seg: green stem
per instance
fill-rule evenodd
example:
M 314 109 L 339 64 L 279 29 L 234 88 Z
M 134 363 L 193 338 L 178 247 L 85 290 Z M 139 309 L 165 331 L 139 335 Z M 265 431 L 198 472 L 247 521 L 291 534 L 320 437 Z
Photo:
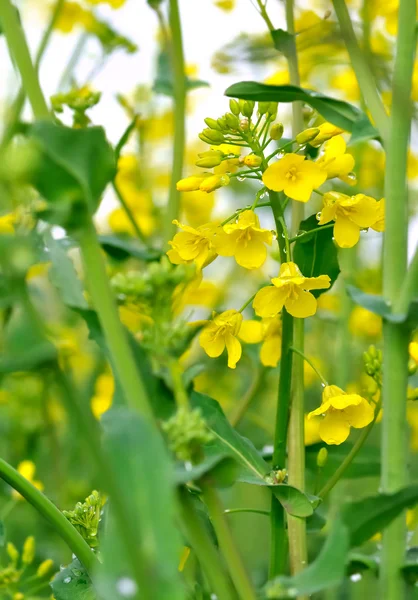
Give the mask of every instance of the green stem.
M 194 550 L 210 584 L 214 592 L 219 600 L 235 600 L 236 597 L 229 579 L 223 569 L 219 554 L 214 546 L 204 525 L 196 511 L 189 492 L 185 489 L 180 489 L 179 493 L 180 497 L 180 508 L 181 520 L 188 540 Z
M 186 86 L 185 67 L 181 26 L 178 3 L 178 0 L 170 0 L 169 7 L 169 22 L 171 34 L 171 46 L 173 98 L 174 102 L 174 127 L 173 160 L 168 203 L 165 221 L 165 243 L 167 243 L 175 233 L 175 227 L 172 221 L 178 218 L 180 209 L 180 195 L 176 187 L 177 182 L 181 179 L 182 175 L 185 143 L 185 120 L 186 98 Z
M 172 381 L 175 400 L 178 408 L 182 408 L 187 409 L 189 406 L 189 399 L 186 391 L 184 385 L 182 377 L 182 371 L 179 363 L 176 359 L 169 362 L 169 369 Z
M 300 240 L 310 236 L 312 237 L 313 236 L 324 229 L 326 229 L 334 227 L 335 223 L 333 222 L 328 224 L 324 225 L 319 228 L 314 230 L 315 231 L 308 231 L 300 234 L 293 237 L 289 238 L 289 243 L 293 243 Z
M 148 242 L 145 236 L 139 227 L 131 210 L 129 206 L 125 200 L 118 186 L 114 180 L 112 184 L 113 189 L 131 224 L 136 235 L 144 244 L 148 245 Z
M 290 350 L 300 356 L 304 361 L 308 363 L 315 372 L 320 379 L 323 385 L 327 387 L 328 383 L 321 373 L 313 363 L 302 351 L 296 348 L 292 347 L 291 346 Z
M 230 529 L 224 514 L 224 510 L 218 494 L 217 490 L 205 482 L 201 482 L 201 486 L 204 500 L 206 505 L 217 536 L 220 548 L 228 566 L 231 577 L 241 600 L 256 600 L 256 595 L 252 583 L 248 575 L 237 548 Z
M 267 371 L 264 367 L 258 372 L 248 390 L 234 407 L 230 414 L 228 414 L 228 419 L 232 426 L 235 427 L 240 423 L 251 404 L 256 397 L 261 387 L 264 383 Z
M 381 401 L 376 405 L 374 418 L 372 422 L 364 429 L 347 455 L 341 464 L 336 470 L 332 476 L 322 488 L 317 495 L 322 499 L 324 499 L 342 477 L 353 461 L 365 443 L 371 431 L 380 412 L 381 406 Z
M 254 299 L 256 295 L 256 293 L 255 293 L 244 303 L 238 311 L 240 313 L 242 313 L 245 309 Z
M 16 490 L 45 518 L 68 545 L 72 551 L 79 559 L 90 574 L 100 565 L 95 555 L 79 533 L 70 523 L 58 508 L 42 493 L 30 482 L 4 460 L 0 458 L 0 477 Z
M 305 491 L 305 459 L 304 426 L 305 413 L 304 404 L 304 362 L 301 355 L 293 358 L 292 400 L 289 425 L 288 458 L 288 483 L 302 491 Z M 291 573 L 296 574 L 305 568 L 307 563 L 307 553 L 306 520 L 288 515 L 289 556 Z M 304 319 L 294 319 L 294 342 L 303 352 L 304 346 Z
M 108 280 L 101 250 L 93 224 L 91 223 L 80 233 L 79 240 L 86 276 L 94 306 L 97 312 L 109 346 L 110 353 L 124 393 L 127 404 L 132 408 L 137 410 L 150 419 L 154 418 L 146 389 L 136 365 L 127 335 L 120 321 L 115 301 Z
M 386 226 L 383 256 L 383 292 L 386 300 L 394 306 L 405 279 L 407 263 L 408 209 L 407 160 L 411 124 L 412 104 L 411 99 L 412 77 L 416 47 L 416 3 L 412 0 L 400 0 L 398 18 L 398 35 L 392 89 L 392 107 L 389 140 L 387 148 L 385 188 L 386 204 Z M 393 493 L 408 484 L 408 468 L 406 404 L 408 375 L 408 343 L 409 333 L 405 325 L 386 322 L 383 326 L 384 348 L 383 396 L 384 404 L 382 427 L 382 457 L 381 488 L 384 493 Z M 402 514 L 386 528 L 383 534 L 382 561 L 380 572 L 381 593 L 388 600 L 401 600 L 406 592 L 401 570 L 404 561 L 406 542 L 405 514 Z
M 260 509 L 246 508 L 236 508 L 234 509 L 228 509 L 224 510 L 224 514 L 250 513 L 259 514 L 266 516 L 270 516 L 270 511 Z
M 275 30 L 274 26 L 267 13 L 265 6 L 262 1 L 263 0 L 256 0 L 260 11 L 260 13 L 270 31 L 271 32 Z
M 359 45 L 345 1 L 346 0 L 332 0 L 333 4 L 340 27 L 341 33 L 344 39 L 360 89 L 378 130 L 384 142 L 387 143 L 389 131 L 389 119 L 378 91 L 373 73 Z
M 395 303 L 394 308 L 394 312 L 401 314 L 407 314 L 409 307 L 411 301 L 418 296 L 418 248 L 417 248 L 410 264 L 405 278 L 400 290 L 398 299 Z
M 20 73 L 23 87 L 28 97 L 32 107 L 33 113 L 36 119 L 52 119 L 39 83 L 37 72 L 33 65 L 25 35 L 21 26 L 18 12 L 15 6 L 8 0 L 0 0 L 0 20 L 10 53 L 13 58 Z

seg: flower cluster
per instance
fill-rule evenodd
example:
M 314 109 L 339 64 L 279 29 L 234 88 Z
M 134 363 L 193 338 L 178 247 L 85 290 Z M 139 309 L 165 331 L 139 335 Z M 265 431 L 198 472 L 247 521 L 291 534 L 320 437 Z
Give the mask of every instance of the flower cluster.
M 63 511 L 64 515 L 77 530 L 91 548 L 96 548 L 99 543 L 97 537 L 103 504 L 103 499 L 97 491 L 93 491 L 86 499 L 84 503 L 78 502 L 73 510 L 67 511 Z

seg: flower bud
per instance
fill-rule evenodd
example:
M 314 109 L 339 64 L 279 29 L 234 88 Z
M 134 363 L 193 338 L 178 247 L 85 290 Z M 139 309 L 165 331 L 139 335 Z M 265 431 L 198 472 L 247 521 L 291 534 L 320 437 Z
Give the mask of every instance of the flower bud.
M 200 191 L 203 191 L 209 193 L 221 187 L 228 185 L 230 181 L 229 176 L 225 174 L 223 175 L 215 175 L 205 178 L 203 182 L 199 186 Z
M 268 102 L 259 102 L 258 105 L 258 114 L 261 115 L 267 114 L 269 109 L 270 103 Z
M 304 144 L 309 142 L 313 140 L 317 136 L 320 131 L 319 128 L 309 128 L 299 133 L 296 137 L 296 142 L 299 144 Z
M 41 578 L 49 574 L 49 573 L 52 569 L 54 565 L 54 561 L 51 559 L 45 559 L 39 566 L 36 573 L 37 577 Z
M 199 167 L 208 168 L 212 168 L 221 164 L 223 156 L 223 153 L 217 150 L 212 150 L 198 154 L 199 160 L 195 164 Z
M 240 108 L 239 104 L 236 100 L 232 99 L 231 99 L 229 103 L 230 110 L 234 115 L 239 116 L 240 114 Z
M 268 114 L 273 115 L 277 115 L 278 109 L 278 103 L 276 102 L 270 102 L 269 105 L 268 110 Z
M 252 168 L 258 167 L 261 165 L 262 159 L 258 156 L 254 154 L 250 154 L 246 156 L 245 156 L 243 160 L 244 164 L 249 167 Z
M 202 133 L 205 137 L 212 141 L 212 143 L 223 143 L 224 141 L 224 137 L 222 133 L 220 131 L 211 129 L 209 128 L 205 128 Z
M 227 125 L 226 118 L 223 116 L 219 118 L 218 117 L 217 122 L 219 126 L 222 131 L 226 129 L 227 129 Z
M 12 542 L 8 542 L 6 547 L 7 553 L 13 564 L 17 563 L 19 559 L 19 553 L 18 551 Z
M 214 142 L 202 133 L 198 134 L 198 137 L 204 142 L 211 145 L 213 144 L 218 145 L 218 142 Z
M 243 110 L 244 111 L 242 111 L 245 116 L 249 118 L 252 116 L 254 110 L 255 104 L 255 102 L 253 101 L 245 101 L 244 103 Z
M 322 447 L 319 451 L 317 455 L 317 465 L 319 468 L 323 468 L 326 464 L 328 459 L 328 451 L 326 447 Z
M 195 175 L 179 180 L 176 185 L 176 189 L 181 192 L 196 191 L 198 190 L 200 185 L 206 176 L 202 175 Z
M 225 115 L 225 119 L 227 124 L 230 129 L 237 130 L 239 127 L 239 120 L 237 116 L 231 113 L 226 113 Z
M 275 123 L 270 129 L 270 136 L 272 140 L 279 140 L 282 138 L 284 131 L 284 127 L 282 123 Z
M 35 555 L 35 540 L 33 536 L 29 536 L 25 541 L 23 547 L 22 556 L 22 560 L 23 564 L 28 565 L 32 563 L 34 559 Z
M 221 130 L 220 126 L 217 121 L 217 120 L 210 118 L 205 118 L 204 121 L 208 126 L 210 129 L 219 131 Z

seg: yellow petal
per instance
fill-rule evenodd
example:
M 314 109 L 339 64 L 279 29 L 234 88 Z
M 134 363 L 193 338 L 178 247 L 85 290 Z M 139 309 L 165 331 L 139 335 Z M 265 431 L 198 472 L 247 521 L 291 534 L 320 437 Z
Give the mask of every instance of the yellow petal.
M 287 180 L 283 188 L 285 195 L 294 200 L 304 202 L 308 202 L 312 194 L 313 186 L 309 180 L 300 179 L 295 181 Z
M 308 414 L 308 419 L 310 419 L 315 416 L 321 416 L 327 413 L 327 412 L 331 407 L 331 402 L 329 401 L 324 402 L 324 400 L 321 405 L 316 409 L 312 411 Z
M 365 427 L 371 423 L 374 417 L 374 410 L 367 400 L 362 399 L 361 403 L 356 406 L 350 406 L 344 410 L 345 415 L 350 425 L 356 428 L 361 428 Z
M 317 306 L 317 302 L 314 296 L 309 292 L 299 290 L 298 294 L 296 298 L 288 298 L 285 303 L 286 310 L 293 316 L 299 318 L 305 318 L 314 315 L 316 312 Z
M 262 341 L 263 337 L 263 326 L 261 321 L 251 320 L 243 321 L 240 329 L 239 334 L 240 339 L 246 343 L 258 343 Z
M 378 203 L 375 199 L 363 194 L 359 194 L 354 198 L 358 199 L 358 203 L 354 204 L 350 213 L 350 219 L 360 227 L 364 228 L 369 227 L 376 222 L 378 215 Z
M 359 240 L 360 236 L 360 227 L 348 219 L 340 216 L 338 216 L 334 228 L 334 236 L 337 243 L 341 248 L 350 248 L 354 246 Z
M 330 277 L 327 275 L 321 275 L 317 277 L 305 278 L 303 285 L 304 290 L 320 289 L 326 289 L 330 287 Z
M 225 338 L 226 346 L 228 354 L 228 367 L 234 369 L 235 369 L 237 363 L 241 357 L 242 352 L 242 348 L 240 343 L 238 339 L 231 334 L 227 334 Z
M 273 336 L 263 342 L 260 352 L 260 359 L 262 364 L 267 367 L 276 367 L 281 357 L 281 338 L 278 336 Z
M 214 334 L 217 328 L 214 328 L 213 324 L 210 324 L 207 328 L 203 330 L 199 337 L 199 341 L 200 345 L 204 350 L 208 356 L 213 358 L 218 357 L 221 355 L 225 347 L 225 340 L 223 336 L 215 336 Z
M 350 427 L 348 423 L 339 412 L 329 412 L 320 423 L 319 430 L 319 435 L 324 442 L 330 445 L 339 445 L 345 441 L 348 437 L 350 432 Z
M 244 244 L 238 242 L 235 255 L 236 262 L 241 266 L 248 269 L 255 269 L 261 267 L 265 262 L 267 255 L 267 250 L 264 243 L 255 239 L 244 245 Z
M 323 225 L 335 219 L 336 214 L 337 210 L 337 204 L 335 203 L 336 204 L 324 205 L 320 213 L 319 225 Z
M 337 410 L 344 410 L 351 406 L 355 406 L 360 405 L 363 400 L 363 398 L 357 394 L 349 394 L 343 393 L 340 395 L 333 396 L 330 400 L 331 406 Z
M 288 293 L 286 289 L 281 288 L 277 288 L 273 286 L 268 286 L 261 289 L 256 295 L 253 302 L 253 307 L 257 315 L 263 317 L 274 317 L 281 311 Z
M 409 353 L 412 359 L 418 364 L 418 343 L 416 342 L 411 342 L 409 345 Z

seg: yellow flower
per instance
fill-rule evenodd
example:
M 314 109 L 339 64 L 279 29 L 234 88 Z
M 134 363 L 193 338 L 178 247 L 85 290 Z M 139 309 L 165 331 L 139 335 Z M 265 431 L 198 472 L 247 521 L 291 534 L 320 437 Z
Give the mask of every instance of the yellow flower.
M 173 223 L 183 230 L 175 235 L 172 241 L 168 242 L 173 248 L 166 253 L 173 264 L 177 264 L 193 262 L 197 265 L 198 269 L 201 269 L 216 256 L 212 249 L 212 238 L 214 230 L 217 227 L 212 222 L 195 228 L 185 225 L 180 224 L 176 219 Z
M 290 153 L 268 167 L 264 173 L 262 178 L 266 187 L 275 191 L 283 191 L 288 197 L 298 201 L 305 202 L 309 200 L 313 190 L 323 184 L 327 178 L 327 172 L 314 162 L 305 160 L 306 157 Z
M 212 151 L 216 150 L 221 152 L 224 157 L 230 155 L 235 155 L 228 158 L 222 160 L 221 164 L 214 168 L 214 173 L 218 175 L 229 173 L 235 173 L 238 169 L 240 165 L 239 157 L 241 148 L 237 146 L 230 144 L 221 144 L 218 146 L 212 146 L 211 149 Z
M 325 122 L 318 126 L 319 130 L 320 130 L 316 137 L 310 142 L 309 142 L 311 146 L 318 147 L 333 137 L 344 133 L 344 130 L 328 122 Z
M 315 162 L 327 172 L 327 179 L 338 178 L 350 185 L 354 185 L 356 181 L 355 177 L 350 176 L 355 164 L 354 157 L 350 154 L 346 153 L 346 144 L 344 138 L 340 135 L 332 138 L 324 144 L 324 154 Z
M 226 12 L 230 12 L 231 11 L 235 8 L 235 4 L 236 0 L 215 0 L 215 5 Z
M 199 190 L 187 193 L 181 195 L 181 208 L 184 214 L 186 220 L 193 228 L 207 223 L 211 217 L 215 202 L 215 194 L 213 193 L 209 194 Z
M 385 228 L 385 200 L 383 197 L 377 204 L 377 218 L 375 222 L 371 227 L 374 230 L 379 232 L 383 232 Z
M 276 72 L 275 73 L 264 80 L 264 83 L 270 85 L 286 85 L 290 83 L 290 79 L 289 74 L 287 68 L 285 68 L 281 70 Z
M 196 175 L 190 176 L 189 177 L 179 180 L 176 185 L 176 190 L 183 192 L 198 191 L 200 184 L 209 176 L 206 174 L 200 174 Z
M 10 213 L 0 217 L 0 234 L 13 234 L 14 232 L 14 225 L 16 221 L 16 217 L 14 213 Z
M 241 266 L 248 269 L 254 269 L 259 267 L 265 262 L 267 255 L 267 250 L 265 244 L 271 245 L 272 241 L 272 232 L 268 230 L 260 228 L 258 216 L 251 210 L 246 210 L 240 214 L 236 223 L 229 223 L 223 226 L 223 230 L 216 231 L 212 240 L 213 246 L 217 253 L 222 256 L 234 256 L 237 263 Z
M 315 444 L 321 441 L 321 438 L 319 434 L 319 429 L 321 421 L 320 417 L 313 418 L 309 418 L 308 415 L 305 415 L 304 420 L 304 443 L 306 447 L 310 445 Z
M 230 182 L 230 179 L 227 174 L 214 174 L 206 177 L 201 183 L 198 190 L 209 193 L 212 192 L 221 187 L 227 186 Z
M 349 325 L 350 330 L 354 335 L 370 337 L 377 337 L 381 334 L 382 328 L 382 319 L 377 315 L 360 306 L 356 306 L 353 310 L 350 316 Z
M 315 410 L 310 412 L 308 416 L 309 419 L 316 416 L 324 416 L 319 429 L 319 435 L 324 442 L 330 445 L 338 445 L 345 441 L 349 435 L 351 427 L 358 428 L 363 428 L 370 424 L 374 417 L 374 410 L 367 400 L 356 394 L 348 394 L 338 387 L 334 385 L 329 385 L 324 388 L 322 396 L 322 403 L 320 407 Z
M 86 15 L 86 11 L 76 2 L 65 2 L 54 27 L 59 30 L 63 33 L 69 33 L 73 30 L 76 25 L 84 24 L 85 19 Z
M 265 318 L 260 321 L 253 320 L 243 321 L 239 334 L 240 339 L 247 343 L 256 343 L 263 342 L 260 351 L 260 359 L 262 364 L 267 367 L 276 367 L 281 357 L 282 322 L 280 316 L 270 318 Z
M 339 90 L 342 90 L 344 94 L 344 99 L 354 102 L 360 100 L 360 89 L 358 85 L 357 78 L 352 68 L 350 67 L 344 69 L 339 69 L 338 73 L 331 78 L 330 82 L 331 86 Z
M 294 317 L 303 318 L 314 315 L 317 308 L 317 302 L 315 297 L 308 290 L 330 288 L 330 279 L 328 275 L 322 275 L 318 277 L 304 277 L 296 263 L 290 262 L 281 264 L 279 276 L 271 280 L 274 286 L 268 286 L 261 289 L 256 295 L 253 304 L 254 309 L 257 315 L 263 317 L 274 317 L 281 311 L 284 305 L 289 313 Z
M 242 314 L 234 310 L 227 310 L 213 318 L 201 333 L 199 339 L 200 344 L 209 357 L 219 357 L 226 347 L 228 355 L 228 367 L 234 369 L 241 356 L 242 349 L 239 341 L 237 338 L 242 322 Z
M 36 466 L 31 460 L 25 460 L 20 462 L 16 470 L 35 487 L 40 491 L 43 491 L 44 488 L 43 483 L 34 479 L 36 470 Z M 23 496 L 18 492 L 16 490 L 12 490 L 12 497 L 18 500 L 23 500 Z
M 115 386 L 113 375 L 110 373 L 103 373 L 97 378 L 95 386 L 95 393 L 91 400 L 91 410 L 96 419 L 98 419 L 110 408 L 112 404 Z
M 416 342 L 411 342 L 409 345 L 409 353 L 411 358 L 418 364 L 418 343 Z
M 319 224 L 323 225 L 333 220 L 335 221 L 334 230 L 334 236 L 338 245 L 343 248 L 352 248 L 359 240 L 361 229 L 370 227 L 374 225 L 378 218 L 378 202 L 374 199 L 363 194 L 350 197 L 344 194 L 337 192 L 329 192 L 324 195 L 323 199 L 324 203 L 320 215 Z

